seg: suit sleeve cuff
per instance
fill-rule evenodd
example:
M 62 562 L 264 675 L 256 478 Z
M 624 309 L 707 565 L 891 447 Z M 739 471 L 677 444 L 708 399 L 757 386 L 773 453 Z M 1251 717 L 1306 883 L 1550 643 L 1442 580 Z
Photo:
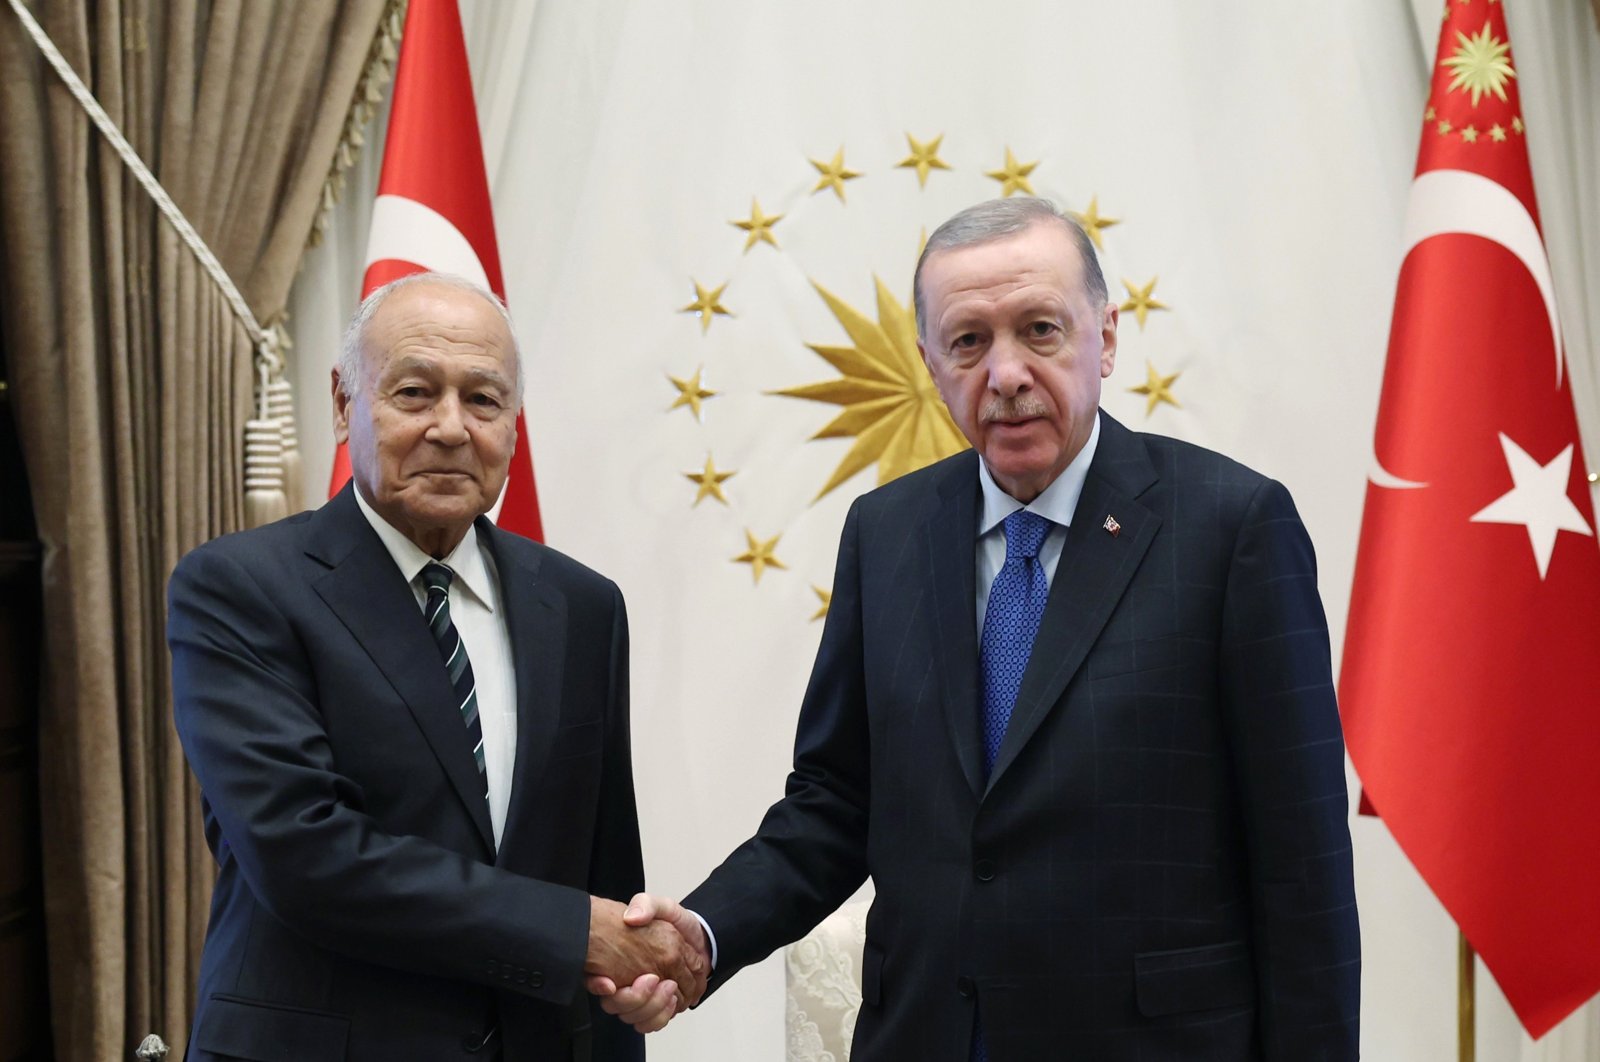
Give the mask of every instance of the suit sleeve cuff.
M 703 917 L 691 910 L 686 913 L 691 914 L 699 923 L 708 941 L 711 967 L 714 972 L 718 961 L 718 948 L 715 935 L 710 926 Z

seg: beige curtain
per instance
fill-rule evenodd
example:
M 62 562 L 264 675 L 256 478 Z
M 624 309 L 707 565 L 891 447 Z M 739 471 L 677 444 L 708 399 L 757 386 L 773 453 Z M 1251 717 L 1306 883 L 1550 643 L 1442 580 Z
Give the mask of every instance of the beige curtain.
M 213 869 L 198 823 L 198 797 L 171 726 L 164 626 L 164 582 L 183 551 L 242 524 L 242 430 L 252 412 L 253 350 L 217 288 L 26 38 L 16 14 L 0 2 L 0 272 L 10 280 L 3 311 L 18 423 L 44 548 L 45 649 L 40 744 L 51 999 L 57 1057 L 72 1062 L 127 1058 L 144 1032 L 159 1031 L 182 1055 Z M 30 9 L 217 255 L 261 322 L 279 318 L 384 12 L 386 0 L 30 0 Z

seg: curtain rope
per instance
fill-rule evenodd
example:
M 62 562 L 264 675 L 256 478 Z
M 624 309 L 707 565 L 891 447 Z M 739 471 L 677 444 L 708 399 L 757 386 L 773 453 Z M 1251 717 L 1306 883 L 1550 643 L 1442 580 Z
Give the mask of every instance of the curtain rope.
M 261 326 L 233 281 L 209 247 L 32 15 L 20 0 L 8 1 L 36 45 L 69 90 L 149 195 L 183 241 L 188 246 L 221 291 L 255 346 L 259 358 L 258 371 L 263 376 L 274 375 L 282 369 L 278 337 Z

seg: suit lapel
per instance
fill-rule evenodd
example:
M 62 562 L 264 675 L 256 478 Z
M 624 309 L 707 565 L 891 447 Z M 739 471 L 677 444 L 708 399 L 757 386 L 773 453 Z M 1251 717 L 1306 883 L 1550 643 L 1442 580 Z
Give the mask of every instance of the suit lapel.
M 313 584 L 317 593 L 347 627 L 408 708 L 488 848 L 494 850 L 492 829 L 483 786 L 448 677 L 413 593 L 380 540 L 357 506 L 349 486 L 315 515 L 307 553 L 331 568 Z
M 1101 414 L 1101 438 L 1076 509 L 1008 728 L 999 750 L 989 784 L 991 790 L 1058 701 L 1100 633 L 1144 557 L 1162 520 L 1135 499 L 1156 481 L 1157 475 L 1132 434 L 1107 415 Z M 1121 526 L 1115 535 L 1105 529 L 1108 515 Z
M 930 579 L 935 591 L 937 658 L 942 672 L 941 697 L 946 724 L 966 781 L 976 797 L 982 790 L 982 755 L 979 724 L 978 655 L 975 609 L 976 593 L 975 561 L 978 484 L 975 453 L 969 451 L 966 459 L 954 461 L 938 486 L 941 502 L 932 508 L 925 527 Z
M 563 669 L 568 625 L 566 596 L 548 581 L 537 578 L 541 560 L 534 546 L 512 540 L 510 535 L 479 519 L 479 532 L 490 544 L 495 557 L 514 661 L 517 713 L 517 745 L 510 803 L 500 849 L 502 854 L 510 849 L 525 817 L 532 812 L 549 813 L 550 808 L 530 808 L 529 790 L 544 773 L 562 710 Z

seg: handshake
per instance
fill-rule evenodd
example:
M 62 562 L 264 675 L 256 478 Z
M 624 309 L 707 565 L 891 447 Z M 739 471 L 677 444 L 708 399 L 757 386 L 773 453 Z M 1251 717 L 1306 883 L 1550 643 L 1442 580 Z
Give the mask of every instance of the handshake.
M 590 897 L 590 933 L 584 969 L 587 990 L 602 998 L 601 1008 L 643 1033 L 659 1030 L 679 1011 L 695 1005 L 703 995 L 711 969 L 710 949 L 701 921 L 670 899 L 639 893 L 626 905 L 599 897 Z

